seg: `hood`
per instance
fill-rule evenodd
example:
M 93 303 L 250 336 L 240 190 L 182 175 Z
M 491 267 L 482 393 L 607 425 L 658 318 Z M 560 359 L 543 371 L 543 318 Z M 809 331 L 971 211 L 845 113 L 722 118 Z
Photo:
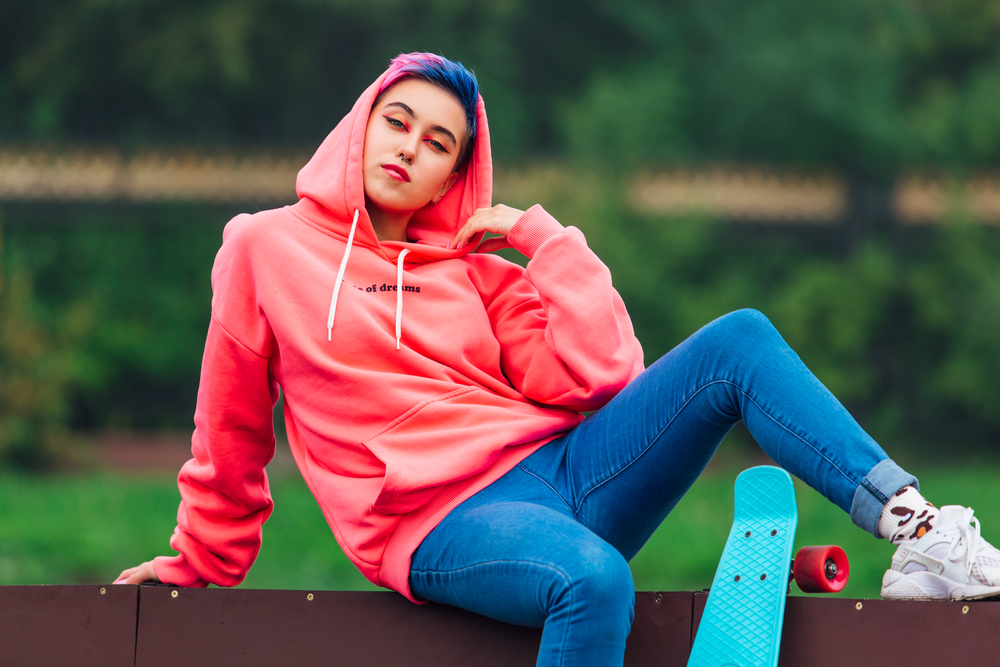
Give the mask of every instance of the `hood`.
M 366 129 L 370 113 L 386 73 L 382 74 L 359 98 L 352 109 L 326 138 L 311 159 L 298 173 L 296 187 L 300 202 L 295 205 L 297 211 L 311 221 L 347 239 L 356 210 L 359 214 L 353 244 L 372 248 L 391 259 L 404 249 L 408 250 L 407 261 L 417 263 L 462 256 L 472 251 L 483 237 L 482 232 L 463 248 L 446 250 L 447 245 L 476 209 L 491 206 L 493 173 L 488 128 L 483 98 L 479 97 L 477 107 L 477 137 L 463 173 L 444 197 L 436 204 L 429 204 L 415 213 L 407 228 L 407 235 L 413 242 L 378 241 L 365 206 L 362 164 Z

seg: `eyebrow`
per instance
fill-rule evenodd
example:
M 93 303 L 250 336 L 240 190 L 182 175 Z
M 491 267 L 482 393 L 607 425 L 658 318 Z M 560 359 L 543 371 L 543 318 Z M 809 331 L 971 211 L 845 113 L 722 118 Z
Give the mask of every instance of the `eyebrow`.
M 384 109 L 387 109 L 391 107 L 397 107 L 401 109 L 409 115 L 415 120 L 417 120 L 417 115 L 409 106 L 402 102 L 391 102 L 385 105 Z M 452 132 L 440 125 L 434 125 L 430 129 L 437 131 L 451 139 L 456 147 L 460 144 Z

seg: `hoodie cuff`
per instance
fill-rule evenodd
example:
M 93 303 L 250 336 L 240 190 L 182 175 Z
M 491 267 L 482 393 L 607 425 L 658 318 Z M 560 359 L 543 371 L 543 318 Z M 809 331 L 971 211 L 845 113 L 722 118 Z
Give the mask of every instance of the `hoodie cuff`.
M 533 258 L 538 248 L 548 239 L 564 231 L 566 229 L 539 205 L 534 205 L 521 215 L 506 237 L 511 246 L 529 258 Z
M 184 587 L 207 587 L 208 583 L 201 578 L 191 567 L 186 558 L 182 554 L 174 557 L 163 556 L 154 558 L 153 565 L 156 574 L 161 583 L 178 585 Z

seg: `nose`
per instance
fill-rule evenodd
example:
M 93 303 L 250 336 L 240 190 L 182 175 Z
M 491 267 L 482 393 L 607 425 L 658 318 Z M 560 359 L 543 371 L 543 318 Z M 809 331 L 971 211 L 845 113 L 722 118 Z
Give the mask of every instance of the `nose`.
M 420 139 L 414 132 L 407 139 L 400 147 L 397 155 L 401 160 L 407 164 L 412 164 L 413 160 L 414 160 Z

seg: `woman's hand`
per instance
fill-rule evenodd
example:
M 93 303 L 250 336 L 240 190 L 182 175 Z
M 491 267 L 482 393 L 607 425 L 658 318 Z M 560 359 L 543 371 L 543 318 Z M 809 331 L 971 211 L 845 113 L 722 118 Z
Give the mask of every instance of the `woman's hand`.
M 113 583 L 116 584 L 140 584 L 148 582 L 153 582 L 160 583 L 153 567 L 153 561 L 147 561 L 138 566 L 124 570 Z
M 467 243 L 469 239 L 478 233 L 485 231 L 500 234 L 502 238 L 489 238 L 479 245 L 478 252 L 489 252 L 510 246 L 506 240 L 506 236 L 517 221 L 524 212 L 520 210 L 500 204 L 489 208 L 478 209 L 458 232 L 448 247 L 458 249 Z

